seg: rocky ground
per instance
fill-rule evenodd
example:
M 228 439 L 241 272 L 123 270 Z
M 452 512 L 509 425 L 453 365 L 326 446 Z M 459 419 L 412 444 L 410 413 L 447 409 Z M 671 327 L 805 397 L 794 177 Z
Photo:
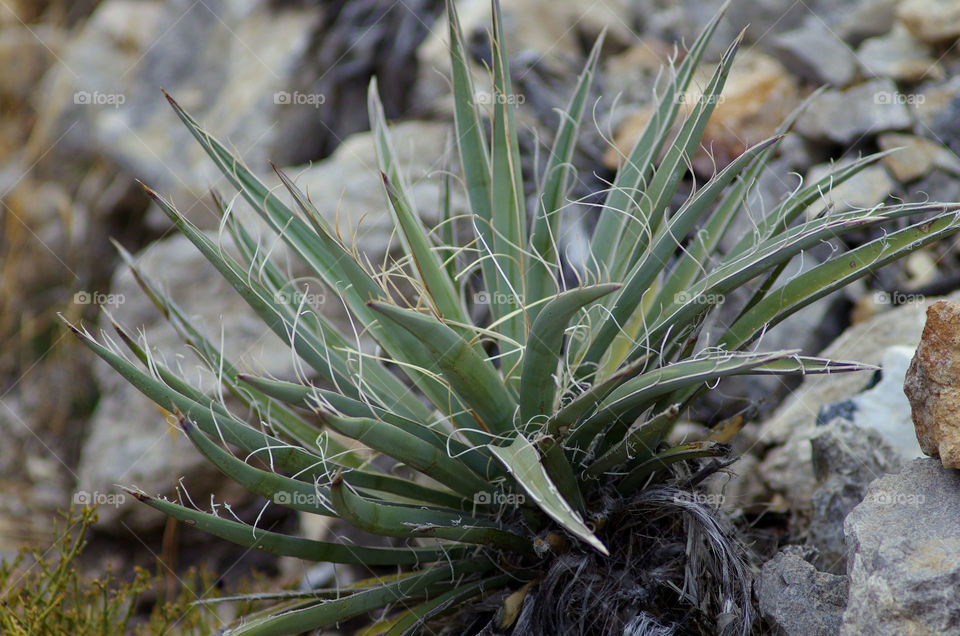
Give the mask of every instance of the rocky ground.
M 266 179 L 269 159 L 284 167 L 374 263 L 394 245 L 366 128 L 365 93 L 370 76 L 377 75 L 401 159 L 421 210 L 435 210 L 449 141 L 450 107 L 442 2 L 437 0 L 304 2 L 271 0 L 112 0 L 19 2 L 0 8 L 0 336 L 0 431 L 0 556 L 46 539 L 51 511 L 74 502 L 105 501 L 93 552 L 99 560 L 123 566 L 160 556 L 172 564 L 207 559 L 221 571 L 240 572 L 255 566 L 318 583 L 336 573 L 250 556 L 237 568 L 235 553 L 193 532 L 178 532 L 160 516 L 116 493 L 114 484 L 136 484 L 151 492 L 172 493 L 182 477 L 193 499 L 228 498 L 240 515 L 258 513 L 260 505 L 224 482 L 166 423 L 165 415 L 74 342 L 55 320 L 56 311 L 95 326 L 104 307 L 129 328 L 144 327 L 151 346 L 212 386 L 116 258 L 112 236 L 219 340 L 248 366 L 284 377 L 293 367 L 243 303 L 136 188 L 136 178 L 168 196 L 202 228 L 217 233 L 209 187 L 230 191 L 161 97 L 161 86 L 220 138 L 229 140 Z M 902 385 L 933 298 L 960 290 L 960 263 L 951 242 L 913 253 L 905 262 L 810 306 L 765 336 L 764 348 L 793 348 L 882 366 L 877 375 L 818 376 L 799 385 L 755 380 L 723 382 L 690 418 L 705 425 L 752 404 L 758 417 L 740 441 L 744 457 L 710 487 L 745 530 L 756 556 L 756 600 L 769 630 L 787 634 L 960 633 L 960 603 L 953 592 L 960 577 L 960 483 L 935 459 L 922 459 Z M 691 185 L 768 135 L 817 87 L 826 87 L 802 115 L 748 207 L 756 215 L 807 179 L 871 151 L 902 148 L 824 195 L 833 206 L 870 206 L 893 198 L 960 201 L 960 10 L 949 0 L 734 0 L 708 55 L 712 62 L 746 24 L 745 46 L 705 134 L 708 147 L 693 160 Z M 584 229 L 593 221 L 589 195 L 602 187 L 650 117 L 650 99 L 660 69 L 678 42 L 690 42 L 720 3 L 700 0 L 534 0 L 504 4 L 505 27 L 529 150 L 550 140 L 556 115 L 596 34 L 608 30 L 596 92 L 595 126 L 586 133 L 574 159 L 589 179 L 575 185 L 571 198 L 580 200 L 564 232 L 574 268 Z M 458 2 L 479 75 L 487 52 L 488 0 Z M 803 270 L 825 255 L 813 250 L 794 266 Z M 299 529 L 312 537 L 331 532 L 323 525 Z M 334 316 L 343 311 L 332 301 L 323 308 Z M 278 518 L 287 527 L 307 522 Z

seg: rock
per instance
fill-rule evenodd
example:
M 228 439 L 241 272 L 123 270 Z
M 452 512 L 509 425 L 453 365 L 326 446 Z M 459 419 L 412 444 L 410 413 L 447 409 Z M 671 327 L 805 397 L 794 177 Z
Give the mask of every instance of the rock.
M 816 84 L 826 83 L 836 87 L 844 87 L 853 80 L 857 72 L 857 60 L 848 45 L 840 39 L 820 20 L 815 18 L 805 22 L 802 27 L 775 36 L 772 40 L 772 50 L 789 70 L 803 78 Z
M 955 175 L 949 175 L 940 170 L 934 170 L 911 186 L 913 197 L 906 199 L 916 201 L 955 201 L 960 200 L 960 182 Z
M 823 571 L 841 574 L 846 572 L 846 551 L 843 528 L 844 520 L 849 512 L 862 501 L 868 486 L 876 478 L 884 474 L 899 471 L 902 464 L 901 454 L 875 429 L 856 424 L 839 416 L 825 426 L 818 427 L 810 441 L 814 475 L 821 484 L 812 496 L 812 513 L 807 543 L 816 549 L 816 555 L 813 562 Z
M 845 181 L 824 191 L 823 195 L 806 209 L 807 218 L 812 219 L 821 213 L 825 207 L 830 206 L 833 212 L 841 212 L 872 207 L 885 201 L 894 190 L 895 184 L 883 166 L 870 165 Z M 852 162 L 851 158 L 835 163 L 818 164 L 810 169 L 806 178 L 807 183 L 814 183 Z
M 820 572 L 798 554 L 802 551 L 793 547 L 784 550 L 763 566 L 757 590 L 761 615 L 781 634 L 788 636 L 806 636 L 838 634 L 847 602 L 847 577 Z
M 216 227 L 207 189 L 222 183 L 222 177 L 167 104 L 159 89 L 163 86 L 202 125 L 211 125 L 211 132 L 238 150 L 257 172 L 266 171 L 268 157 L 281 166 L 295 161 L 292 126 L 301 140 L 322 131 L 319 116 L 313 116 L 314 128 L 304 127 L 300 114 L 304 109 L 319 113 L 325 96 L 315 94 L 296 80 L 309 64 L 308 48 L 320 14 L 314 9 L 257 0 L 242 2 L 211 0 L 200 5 L 189 1 L 109 0 L 102 3 L 65 46 L 61 61 L 45 78 L 39 97 L 47 108 L 37 126 L 47 145 L 57 141 L 56 152 L 66 160 L 89 164 L 92 158 L 105 157 L 127 174 L 136 176 L 173 200 L 188 216 L 207 227 Z
M 783 495 L 787 504 L 795 510 L 808 510 L 816 483 L 812 468 L 810 439 L 815 432 L 815 419 L 824 405 L 842 400 L 863 391 L 870 383 L 869 375 L 861 373 L 808 376 L 761 427 L 757 442 L 770 447 L 760 466 L 760 474 L 771 491 Z M 879 365 L 886 350 L 893 346 L 916 346 L 924 327 L 924 310 L 934 299 L 928 299 L 922 302 L 910 303 L 877 315 L 848 329 L 819 355 L 834 359 L 855 360 L 869 364 Z M 960 294 L 954 294 L 948 298 L 959 299 Z
M 957 120 L 960 109 L 960 77 L 952 77 L 949 81 L 929 86 L 917 93 L 913 102 L 912 107 L 922 131 L 956 152 L 960 149 L 960 124 Z
M 927 309 L 927 319 L 919 345 L 907 373 L 903 387 L 911 405 L 917 438 L 924 454 L 940 458 L 944 466 L 950 468 L 960 468 L 960 421 L 957 416 L 960 411 L 960 304 L 947 301 L 938 301 Z
M 92 501 L 100 500 L 112 505 L 101 505 L 99 526 L 110 531 L 119 531 L 123 524 L 135 531 L 156 532 L 167 522 L 164 516 L 116 492 L 114 484 L 139 486 L 152 495 L 159 492 L 168 496 L 182 475 L 193 499 L 199 502 L 213 492 L 222 495 L 232 487 L 239 501 L 250 494 L 234 486 L 194 449 L 188 440 L 175 428 L 170 416 L 99 359 L 93 370 L 103 396 L 91 418 L 81 455 L 77 491 Z M 206 336 L 219 344 L 223 331 L 223 349 L 238 367 L 258 374 L 269 373 L 281 378 L 294 377 L 290 351 L 266 326 L 182 234 L 151 245 L 134 257 L 142 271 L 157 283 Z M 139 287 L 126 267 L 115 273 L 109 294 L 98 299 L 131 334 L 142 326 L 153 355 L 168 365 L 180 365 L 189 381 L 207 391 L 215 390 L 215 378 L 186 348 Z M 341 311 L 338 303 L 328 303 L 323 311 L 334 319 Z M 100 326 L 112 333 L 106 317 Z
M 896 7 L 900 0 L 861 0 L 852 6 L 845 2 L 843 8 L 837 12 L 837 18 L 828 22 L 831 28 L 851 46 L 855 46 L 867 38 L 886 34 L 892 29 L 895 23 Z
M 795 129 L 810 139 L 846 145 L 853 143 L 866 136 L 890 130 L 899 130 L 911 127 L 913 122 L 907 107 L 908 96 L 901 94 L 893 82 L 887 79 L 873 79 L 843 91 L 829 89 L 819 96 L 798 119 Z
M 927 43 L 936 44 L 949 42 L 960 37 L 960 6 L 952 0 L 903 0 L 899 5 L 897 11 L 897 17 L 915 37 Z
M 960 581 L 960 472 L 943 468 L 935 459 L 915 459 L 898 474 L 881 477 L 871 484 L 863 501 L 846 517 L 845 530 L 848 551 L 849 599 L 841 631 L 844 636 L 876 636 L 894 634 L 960 634 L 960 598 L 956 594 Z
M 858 50 L 857 57 L 865 75 L 872 77 L 886 77 L 896 81 L 914 83 L 926 80 L 941 80 L 944 76 L 944 71 L 941 65 L 930 56 L 930 51 L 927 45 L 913 37 L 902 25 L 898 24 L 889 34 L 879 37 L 871 38 L 865 41 Z
M 697 153 L 693 159 L 694 168 L 700 175 L 709 175 L 725 166 L 750 146 L 770 137 L 786 117 L 799 103 L 798 89 L 795 81 L 776 59 L 754 50 L 744 50 L 738 56 L 703 134 L 702 146 L 709 150 Z M 606 166 L 614 170 L 623 156 L 627 156 L 654 113 L 652 106 L 645 106 L 628 118 L 617 132 L 613 147 L 609 148 L 603 157 Z M 701 96 L 700 87 L 704 86 L 713 69 L 705 67 L 697 71 L 706 79 L 702 82 L 692 81 L 690 90 L 684 95 L 681 113 L 689 112 Z M 682 117 L 678 117 L 677 130 L 682 123 Z
M 848 418 L 857 426 L 876 430 L 904 462 L 922 455 L 912 423 L 910 404 L 903 390 L 905 377 L 915 351 L 915 347 L 893 346 L 883 352 L 881 378 L 877 385 L 846 400 L 824 406 L 817 417 L 817 425 L 824 425 L 837 416 Z M 891 302 L 887 294 L 884 302 Z M 878 292 L 877 296 L 884 296 L 884 292 Z
M 887 156 L 882 160 L 884 164 L 901 183 L 907 183 L 925 176 L 936 167 L 955 175 L 960 174 L 960 160 L 951 150 L 932 140 L 922 137 L 898 133 L 886 133 L 877 138 L 881 151 L 900 147 L 902 149 Z

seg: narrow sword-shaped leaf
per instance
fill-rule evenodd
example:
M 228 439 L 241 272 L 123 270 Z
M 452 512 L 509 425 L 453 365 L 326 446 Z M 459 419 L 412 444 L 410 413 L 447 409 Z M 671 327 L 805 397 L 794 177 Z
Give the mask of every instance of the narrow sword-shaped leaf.
M 512 431 L 514 414 L 517 404 L 491 363 L 481 358 L 473 347 L 452 329 L 431 316 L 384 303 L 372 303 L 371 307 L 416 337 L 443 373 L 444 378 L 471 409 L 480 425 L 490 432 L 501 434 Z
M 695 443 L 684 444 L 658 454 L 638 465 L 629 472 L 617 486 L 617 490 L 624 495 L 628 495 L 640 488 L 647 479 L 654 473 L 678 462 L 709 457 L 718 457 L 728 455 L 732 449 L 727 445 L 714 442 L 693 442 Z
M 345 436 L 358 441 L 372 449 L 394 458 L 458 492 L 472 501 L 478 493 L 486 491 L 489 487 L 487 482 L 481 479 L 463 465 L 458 459 L 448 456 L 446 452 L 392 424 L 371 418 L 338 416 L 324 409 L 315 409 L 315 412 L 322 423 Z
M 541 307 L 533 303 L 556 292 L 557 288 L 552 271 L 558 267 L 555 241 L 558 235 L 559 212 L 563 207 L 570 177 L 575 174 L 572 161 L 583 116 L 605 36 L 605 30 L 597 39 L 580 75 L 568 107 L 559 113 L 560 121 L 557 132 L 544 173 L 543 184 L 538 197 L 536 212 L 530 240 L 531 249 L 538 258 L 531 258 L 528 265 L 526 290 L 529 319 L 534 322 Z
M 701 60 L 709 42 L 729 4 L 727 0 L 721 7 L 697 38 L 677 70 L 676 77 L 668 86 L 658 102 L 657 109 L 626 160 L 620 167 L 601 210 L 600 217 L 590 243 L 591 258 L 599 266 L 595 272 L 597 277 L 604 278 L 612 272 L 616 252 L 609 247 L 618 244 L 624 225 L 628 224 L 637 199 L 637 190 L 650 173 L 653 163 L 667 137 L 682 103 L 678 96 L 684 94 Z
M 609 555 L 609 551 L 584 522 L 583 518 L 562 496 L 541 463 L 540 456 L 533 444 L 522 435 L 518 435 L 514 442 L 504 447 L 491 445 L 491 449 L 507 468 L 524 490 L 543 511 L 563 527 L 604 555 Z
M 471 447 L 453 438 L 444 431 L 418 423 L 376 406 L 347 398 L 335 392 L 316 387 L 240 374 L 238 379 L 284 402 L 312 411 L 318 407 L 332 409 L 349 417 L 370 417 L 384 420 L 433 445 L 438 449 L 458 458 L 472 470 L 489 481 L 506 475 L 499 463 L 481 447 Z
M 561 356 L 564 332 L 569 321 L 584 306 L 620 288 L 616 283 L 569 290 L 560 294 L 545 305 L 533 323 L 524 354 L 520 394 L 520 423 L 525 426 L 536 416 L 546 416 L 552 414 L 557 387 L 553 377 Z
M 735 347 L 740 347 L 750 342 L 764 330 L 776 324 L 799 309 L 892 261 L 896 260 L 906 254 L 960 230 L 960 212 L 956 205 L 944 205 L 945 214 L 884 236 L 847 252 L 792 279 L 776 290 L 771 291 L 766 297 L 734 323 L 721 339 L 722 343 Z
M 633 425 L 627 436 L 584 470 L 584 475 L 594 477 L 619 466 L 635 458 L 642 456 L 650 457 L 654 454 L 657 446 L 669 431 L 680 412 L 679 404 L 674 404 L 645 422 Z
M 666 227 L 657 233 L 649 249 L 626 277 L 626 282 L 614 299 L 610 313 L 587 352 L 584 361 L 588 363 L 598 361 L 620 331 L 620 326 L 628 321 L 665 267 L 669 259 L 678 248 L 680 242 L 694 227 L 696 223 L 725 187 L 760 153 L 779 139 L 771 138 L 748 149 L 705 185 L 685 203 L 669 221 Z
M 469 318 L 451 279 L 433 250 L 425 228 L 414 210 L 404 184 L 404 180 L 397 167 L 387 128 L 385 115 L 377 91 L 376 78 L 370 81 L 368 93 L 368 107 L 371 129 L 375 136 L 375 145 L 380 168 L 382 172 L 389 205 L 406 252 L 411 258 L 418 276 L 436 312 L 443 318 L 461 323 L 469 323 Z
M 731 375 L 747 373 L 753 368 L 774 360 L 798 354 L 798 350 L 751 354 L 727 352 L 682 361 L 652 370 L 622 384 L 608 395 L 598 406 L 596 412 L 571 434 L 571 445 L 584 448 L 609 424 L 615 420 L 630 419 L 630 414 L 648 404 L 654 398 L 668 394 L 680 388 L 696 385 Z
M 516 580 L 512 574 L 502 575 L 488 578 L 477 582 L 459 586 L 441 594 L 421 605 L 404 613 L 393 621 L 391 626 L 387 631 L 383 632 L 384 636 L 413 636 L 421 632 L 425 620 L 473 597 L 485 592 L 499 589 Z
M 328 562 L 353 564 L 370 566 L 415 565 L 465 556 L 467 550 L 458 546 L 431 548 L 416 547 L 402 548 L 383 548 L 325 542 L 280 534 L 183 506 L 174 502 L 145 495 L 139 492 L 128 490 L 130 494 L 142 502 L 192 527 L 242 546 L 256 549 L 280 556 L 289 556 L 313 562 Z
M 213 465 L 231 479 L 257 495 L 273 501 L 279 505 L 306 512 L 328 516 L 336 516 L 336 511 L 328 504 L 329 490 L 325 487 L 300 481 L 257 468 L 237 458 L 218 446 L 185 417 L 181 417 L 180 424 L 182 429 L 200 453 L 204 455 Z
M 334 479 L 330 486 L 331 500 L 338 516 L 357 528 L 376 534 L 403 538 L 420 537 L 430 537 L 458 542 L 484 545 L 488 544 L 528 555 L 532 554 L 532 542 L 520 536 L 489 522 L 450 512 L 424 509 L 408 506 L 393 506 L 375 502 L 357 495 L 341 479 Z
M 633 267 L 639 255 L 645 252 L 648 237 L 659 230 L 667 207 L 675 194 L 694 154 L 699 146 L 708 121 L 718 101 L 727 77 L 732 67 L 734 58 L 741 44 L 744 32 L 742 32 L 724 54 L 710 81 L 656 170 L 638 205 L 640 209 L 637 219 L 628 219 L 624 226 L 622 235 L 618 237 L 611 275 L 614 280 L 619 280 Z
M 511 341 L 523 344 L 526 338 L 526 313 L 514 311 L 532 299 L 526 299 L 525 280 L 526 270 L 527 220 L 515 117 L 516 101 L 510 76 L 499 0 L 492 0 L 493 108 L 494 112 L 491 151 L 491 213 L 493 243 L 489 246 L 501 274 L 490 304 L 497 330 Z M 501 350 L 501 360 L 505 382 L 519 381 L 521 351 Z
M 307 632 L 330 626 L 347 619 L 393 603 L 400 599 L 414 598 L 433 593 L 442 593 L 461 583 L 464 576 L 487 573 L 495 567 L 492 561 L 456 561 L 449 565 L 435 567 L 400 578 L 396 581 L 371 589 L 354 593 L 336 600 L 300 603 L 282 611 L 273 611 L 269 614 L 242 623 L 236 627 L 224 631 L 224 636 L 282 636 Z

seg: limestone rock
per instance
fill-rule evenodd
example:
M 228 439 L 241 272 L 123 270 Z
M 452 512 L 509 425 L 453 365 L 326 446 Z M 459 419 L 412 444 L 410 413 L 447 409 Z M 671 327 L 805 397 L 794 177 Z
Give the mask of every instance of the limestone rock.
M 887 77 L 897 81 L 908 82 L 918 82 L 924 80 L 938 80 L 944 78 L 944 71 L 941 65 L 931 57 L 928 45 L 917 39 L 899 23 L 889 34 L 879 37 L 871 38 L 862 43 L 857 55 L 865 74 L 874 77 Z
M 836 87 L 843 87 L 853 80 L 857 72 L 857 61 L 851 49 L 819 19 L 809 20 L 800 28 L 774 36 L 772 46 L 774 51 L 787 68 L 801 77 L 816 84 L 826 83 Z
M 885 165 L 901 183 L 907 183 L 925 176 L 936 167 L 955 175 L 960 174 L 960 159 L 949 149 L 930 139 L 912 135 L 897 133 L 887 133 L 878 137 L 878 143 L 881 149 L 902 148 L 896 152 L 892 153 L 882 160 Z
M 863 501 L 846 518 L 845 531 L 848 554 L 849 600 L 843 617 L 842 636 L 884 636 L 896 634 L 960 634 L 960 597 L 956 592 L 960 583 L 960 472 L 943 468 L 935 459 L 923 458 L 914 460 L 900 473 L 882 477 L 871 484 Z
M 835 634 L 839 631 L 847 601 L 847 577 L 820 572 L 798 554 L 796 547 L 786 549 L 764 565 L 757 589 L 761 614 L 784 636 L 807 636 Z
M 924 453 L 941 459 L 944 466 L 950 468 L 960 468 L 960 304 L 947 301 L 938 301 L 927 309 L 927 321 L 918 347 L 905 379 L 904 390 L 911 404 L 917 438 Z
M 314 130 L 303 126 L 299 116 L 305 109 L 317 114 L 321 98 L 297 82 L 310 62 L 307 52 L 317 22 L 318 10 L 256 0 L 233 2 L 218 0 L 196 3 L 185 0 L 105 0 L 64 46 L 60 60 L 45 77 L 38 98 L 45 107 L 37 126 L 37 140 L 44 149 L 56 142 L 56 153 L 65 160 L 88 163 L 103 156 L 125 173 L 137 177 L 172 199 L 191 219 L 213 228 L 217 220 L 207 193 L 211 185 L 223 187 L 219 172 L 174 114 L 160 92 L 161 86 L 216 137 L 238 151 L 258 173 L 268 169 L 267 158 L 283 166 L 294 161 L 291 126 L 301 139 L 320 129 L 319 118 L 313 114 Z
M 960 37 L 960 5 L 953 0 L 903 0 L 898 7 L 897 16 L 900 20 L 914 36 L 926 42 L 936 44 L 947 42 Z
M 812 513 L 807 544 L 817 549 L 813 562 L 822 570 L 842 575 L 846 570 L 846 551 L 843 528 L 844 521 L 849 512 L 862 501 L 868 487 L 873 480 L 885 474 L 899 471 L 902 461 L 899 453 L 874 429 L 857 425 L 843 418 L 836 418 L 828 425 L 819 428 L 811 439 L 813 470 L 821 485 L 812 497 Z
M 801 134 L 813 140 L 834 142 L 840 144 L 849 144 L 869 135 L 891 130 L 902 130 L 910 127 L 913 122 L 907 107 L 908 96 L 899 92 L 895 84 L 888 79 L 875 79 L 857 85 L 844 91 L 834 90 L 825 91 L 806 110 L 797 121 L 796 128 Z

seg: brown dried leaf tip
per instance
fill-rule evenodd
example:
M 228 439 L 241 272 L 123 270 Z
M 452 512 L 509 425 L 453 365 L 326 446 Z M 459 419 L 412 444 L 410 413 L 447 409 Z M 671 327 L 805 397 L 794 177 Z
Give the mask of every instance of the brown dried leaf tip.
M 919 445 L 925 454 L 935 457 L 939 456 L 943 465 L 949 468 L 960 468 L 960 304 L 948 301 L 939 300 L 927 309 L 927 318 L 920 342 L 905 378 L 904 391 L 911 405 L 914 424 Z

